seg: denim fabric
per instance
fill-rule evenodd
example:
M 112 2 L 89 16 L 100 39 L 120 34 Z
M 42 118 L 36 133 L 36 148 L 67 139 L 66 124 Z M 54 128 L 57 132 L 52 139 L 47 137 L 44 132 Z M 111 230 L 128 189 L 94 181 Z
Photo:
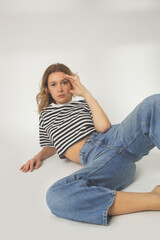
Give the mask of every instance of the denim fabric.
M 156 94 L 146 98 L 119 124 L 114 124 L 106 133 L 101 133 L 96 131 L 91 134 L 81 149 L 79 155 L 80 162 L 84 166 L 80 170 L 75 172 L 68 176 L 61 179 L 55 183 L 48 189 L 46 197 L 47 204 L 52 213 L 60 217 L 72 220 L 95 224 L 108 225 L 112 217 L 108 215 L 109 208 L 113 203 L 116 196 L 116 192 L 126 188 L 129 184 L 133 182 L 135 178 L 136 166 L 135 162 L 139 161 L 143 156 L 148 154 L 150 150 L 156 146 L 160 149 L 160 94 Z

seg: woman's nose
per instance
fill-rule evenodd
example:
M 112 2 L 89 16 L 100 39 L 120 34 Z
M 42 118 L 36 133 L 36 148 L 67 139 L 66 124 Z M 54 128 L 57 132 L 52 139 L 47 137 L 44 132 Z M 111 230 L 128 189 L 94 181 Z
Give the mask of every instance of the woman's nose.
M 62 85 L 58 85 L 58 92 L 64 91 L 63 90 Z

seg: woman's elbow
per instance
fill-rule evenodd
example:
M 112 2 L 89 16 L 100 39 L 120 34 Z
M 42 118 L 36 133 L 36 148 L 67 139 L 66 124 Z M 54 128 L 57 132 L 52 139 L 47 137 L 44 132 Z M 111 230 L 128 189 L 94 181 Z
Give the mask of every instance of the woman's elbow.
M 109 124 L 102 125 L 96 128 L 97 131 L 101 133 L 103 133 L 107 131 L 111 128 L 111 123 L 107 123 Z

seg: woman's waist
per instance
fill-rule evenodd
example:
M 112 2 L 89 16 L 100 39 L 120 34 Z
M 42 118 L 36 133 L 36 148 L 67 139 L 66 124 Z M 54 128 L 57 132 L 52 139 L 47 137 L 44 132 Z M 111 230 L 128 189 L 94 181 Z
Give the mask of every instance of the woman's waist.
M 79 153 L 86 140 L 87 140 L 92 133 L 89 134 L 81 140 L 77 142 L 66 150 L 64 154 L 65 157 L 75 162 L 81 163 L 80 162 L 79 157 Z

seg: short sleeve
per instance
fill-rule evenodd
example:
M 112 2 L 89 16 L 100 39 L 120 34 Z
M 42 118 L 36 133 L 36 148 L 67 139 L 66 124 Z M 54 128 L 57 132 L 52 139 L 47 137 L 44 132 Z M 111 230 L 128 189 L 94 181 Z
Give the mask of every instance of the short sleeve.
M 85 105 L 85 109 L 89 112 L 92 119 L 93 121 L 93 118 L 92 113 L 88 104 L 84 99 Z
M 43 121 L 43 118 L 40 114 L 39 119 L 39 143 L 41 147 L 54 147 L 54 144 L 52 140 L 50 139 L 49 134 L 48 134 L 46 129 L 45 129 Z

